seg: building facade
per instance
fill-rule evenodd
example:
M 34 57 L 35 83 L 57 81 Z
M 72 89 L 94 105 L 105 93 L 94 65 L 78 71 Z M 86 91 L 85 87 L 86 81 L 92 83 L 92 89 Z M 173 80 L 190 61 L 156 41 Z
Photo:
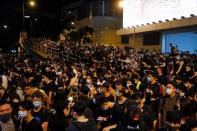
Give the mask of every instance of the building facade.
M 120 36 L 117 36 L 116 31 L 116 30 L 121 28 L 122 26 L 122 8 L 120 8 L 119 3 L 122 0 L 77 0 L 73 2 L 69 0 L 64 0 L 63 2 L 64 6 L 62 10 L 62 21 L 64 21 L 66 26 L 69 27 L 69 26 L 73 26 L 78 29 L 82 28 L 86 26 L 92 27 L 94 31 L 93 34 L 92 39 L 94 42 L 106 44 L 115 44 L 120 43 Z

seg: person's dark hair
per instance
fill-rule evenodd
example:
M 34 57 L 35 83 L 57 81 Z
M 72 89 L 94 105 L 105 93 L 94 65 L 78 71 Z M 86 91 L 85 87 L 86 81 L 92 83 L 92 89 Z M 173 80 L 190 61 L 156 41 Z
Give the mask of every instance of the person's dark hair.
M 127 97 L 128 97 L 128 94 L 125 89 L 121 89 L 123 90 L 119 90 L 119 93 L 123 94 L 122 95 L 122 96 Z
M 135 74 L 132 76 L 132 79 L 136 79 L 139 80 L 139 76 Z
M 54 106 L 55 109 L 57 114 L 57 117 L 63 117 L 64 116 L 63 111 L 65 108 L 68 109 L 69 103 L 67 100 L 59 100 Z
M 181 82 L 183 78 L 179 75 L 175 77 L 174 80 L 174 81 L 179 80 L 181 80 Z
M 102 88 L 103 87 L 107 89 L 111 88 L 110 87 L 110 83 L 109 82 L 105 82 L 102 84 Z
M 136 105 L 131 105 L 128 109 L 128 113 L 131 119 L 135 118 L 136 116 L 140 117 L 141 116 L 141 112 L 140 108 Z
M 131 105 L 136 105 L 137 107 L 137 102 L 136 101 L 132 99 L 128 99 L 128 100 L 125 104 L 125 108 L 128 110 Z
M 34 92 L 33 93 L 31 96 L 32 98 L 36 97 L 37 98 L 41 98 L 42 100 L 43 96 L 43 93 L 38 90 Z
M 105 97 L 102 95 L 98 97 L 96 101 L 97 101 L 97 106 L 101 107 L 104 103 L 109 102 L 109 100 Z
M 21 102 L 20 106 L 26 110 L 30 111 L 30 109 L 31 111 L 34 107 L 31 101 L 29 100 L 25 100 Z
M 88 94 L 90 90 L 87 86 L 82 86 L 80 92 L 81 90 L 81 93 L 85 94 L 83 95 L 88 95 Z
M 85 112 L 86 107 L 86 103 L 84 101 L 80 100 L 78 101 L 74 104 L 73 110 L 77 113 L 78 117 L 79 116 L 84 114 Z
M 187 116 L 191 116 L 193 114 L 192 107 L 191 103 L 190 102 L 187 98 L 183 97 L 180 97 L 180 101 L 179 99 L 180 103 L 180 110 L 182 114 L 184 117 Z
M 7 99 L 3 99 L 1 100 L 0 101 L 0 106 L 7 104 L 10 104 L 11 107 L 13 105 L 11 105 L 10 101 L 6 100 Z
M 106 89 L 106 91 L 109 91 L 110 85 L 110 83 L 108 82 L 104 82 L 102 85 L 102 87 Z
M 78 98 L 78 100 L 84 101 L 87 105 L 88 104 L 90 100 L 88 96 L 86 95 L 79 95 Z

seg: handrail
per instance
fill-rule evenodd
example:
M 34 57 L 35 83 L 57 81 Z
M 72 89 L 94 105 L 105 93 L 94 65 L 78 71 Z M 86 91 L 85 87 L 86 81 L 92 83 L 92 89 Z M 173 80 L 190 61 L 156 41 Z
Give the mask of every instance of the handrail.
M 60 52 L 59 49 L 53 47 L 47 46 L 42 43 L 26 43 L 23 45 L 32 51 L 36 53 L 45 58 L 54 59 L 59 57 L 60 55 L 59 56 Z

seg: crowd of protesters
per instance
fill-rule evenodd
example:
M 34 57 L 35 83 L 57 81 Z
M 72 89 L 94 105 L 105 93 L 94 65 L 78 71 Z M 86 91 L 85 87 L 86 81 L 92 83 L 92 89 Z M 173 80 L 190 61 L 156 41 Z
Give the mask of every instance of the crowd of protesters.
M 60 54 L 58 58 L 53 60 L 49 59 L 44 59 L 34 56 L 25 54 L 21 55 L 5 54 L 0 55 L 0 130 L 3 131 L 61 131 L 110 131 L 155 131 L 159 130 L 164 131 L 197 131 L 197 92 L 196 88 L 197 80 L 197 56 L 187 52 L 183 53 L 176 52 L 173 48 L 171 54 L 163 54 L 159 51 L 153 50 L 136 49 L 129 47 L 124 47 L 107 46 L 91 43 L 85 44 L 82 42 L 61 42 L 57 43 L 42 39 L 33 42 L 39 42 L 47 47 L 52 46 L 59 49 Z

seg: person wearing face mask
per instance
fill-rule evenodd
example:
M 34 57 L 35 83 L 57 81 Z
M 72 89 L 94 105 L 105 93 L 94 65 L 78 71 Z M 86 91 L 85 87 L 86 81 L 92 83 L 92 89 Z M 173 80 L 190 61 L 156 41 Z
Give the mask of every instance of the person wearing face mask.
M 192 70 L 191 65 L 187 64 L 189 65 L 186 65 L 185 70 L 184 77 L 188 78 L 186 79 L 194 80 L 194 79 L 197 75 L 197 74 L 194 74 L 196 73 Z
M 138 75 L 133 75 L 133 77 L 132 77 L 135 83 L 135 87 L 134 91 L 137 92 L 144 92 L 145 90 L 145 86 L 140 80 Z
M 15 131 L 16 129 L 16 121 L 11 117 L 12 111 L 12 107 L 9 101 L 3 100 L 1 100 L 0 103 L 0 130 L 3 131 Z
M 157 82 L 157 75 L 153 73 L 151 73 L 147 75 L 148 83 L 148 87 L 146 89 L 146 104 L 150 105 L 153 111 L 157 114 L 158 110 L 159 101 L 162 95 L 163 95 L 163 91 L 161 86 L 160 83 Z
M 47 131 L 48 127 L 48 118 L 49 114 L 48 116 L 48 111 L 43 105 L 43 100 L 42 102 L 43 97 L 43 94 L 39 91 L 37 91 L 33 93 L 32 96 L 32 102 L 34 106 L 34 107 L 31 113 L 32 113 L 32 115 L 34 118 L 35 119 L 41 124 L 44 131 Z
M 141 116 L 141 112 L 140 108 L 136 105 L 130 105 L 130 107 L 129 107 L 127 112 L 126 119 L 125 119 L 122 121 L 121 121 L 117 124 L 116 131 L 150 131 L 143 120 L 142 120 Z
M 162 124 L 164 128 L 168 122 L 166 117 L 168 114 L 169 113 L 175 110 L 180 109 L 179 99 L 180 97 L 176 94 L 176 90 L 175 86 L 171 83 L 168 83 L 167 86 L 166 91 L 166 95 L 160 100 L 159 107 L 159 115 L 160 117 L 162 113 L 162 120 L 159 120 L 161 125 L 160 126 L 161 128 Z
M 181 59 L 180 55 L 178 55 L 175 57 L 174 68 L 174 75 L 182 75 L 184 71 L 185 67 L 185 62 Z
M 97 122 L 98 122 L 97 124 L 99 128 L 99 129 L 103 129 L 104 128 L 105 130 L 110 128 L 111 129 L 115 128 L 117 123 L 122 120 L 124 116 L 123 109 L 121 106 L 113 102 L 109 101 L 106 97 L 102 96 L 100 96 L 97 100 L 97 106 L 98 106 L 96 110 L 95 111 L 95 118 L 97 118 Z
M 33 108 L 33 106 L 32 102 L 28 100 L 24 100 L 20 105 L 18 114 L 20 122 L 20 126 L 19 126 L 18 130 L 27 131 L 42 131 L 42 127 L 40 123 L 33 117 L 31 113 Z
M 185 88 L 185 94 L 187 98 L 189 98 L 190 101 L 194 102 L 195 101 L 194 97 L 195 99 L 195 95 L 196 91 L 195 86 L 191 81 L 192 80 L 186 79 L 184 80 Z

